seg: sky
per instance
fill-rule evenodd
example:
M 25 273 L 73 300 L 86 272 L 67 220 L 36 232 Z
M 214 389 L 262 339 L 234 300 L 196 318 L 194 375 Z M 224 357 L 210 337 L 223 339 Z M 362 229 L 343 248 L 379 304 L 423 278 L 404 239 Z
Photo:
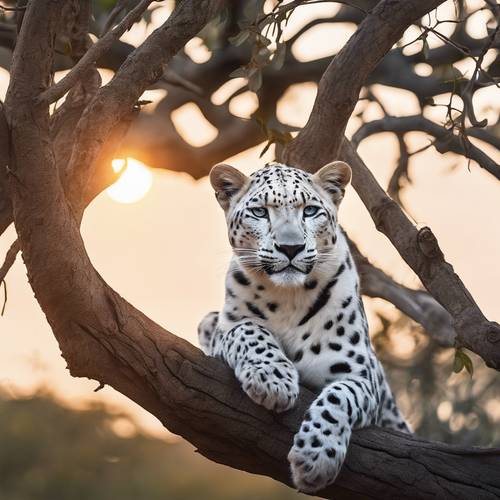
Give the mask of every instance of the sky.
M 187 175 L 149 169 L 131 159 L 132 180 L 101 194 L 87 209 L 82 226 L 86 247 L 94 265 L 107 282 L 129 301 L 170 331 L 197 344 L 196 327 L 203 314 L 222 307 L 225 269 L 231 254 L 226 235 L 224 218 L 207 179 L 195 181 Z M 441 155 L 430 148 L 416 158 L 411 169 L 412 184 L 402 194 L 409 215 L 419 227 L 429 224 L 437 238 L 445 255 L 489 319 L 500 320 L 499 283 L 500 225 L 497 218 L 500 183 L 473 163 L 452 154 Z M 19 257 L 7 278 L 8 300 L 4 316 L 0 318 L 1 349 L 0 354 L 0 388 L 13 395 L 24 395 L 44 387 L 71 406 L 80 407 L 102 400 L 118 411 L 129 411 L 145 428 L 159 436 L 168 438 L 168 434 L 154 418 L 109 387 L 95 393 L 98 382 L 70 377 L 56 342 L 27 282 L 25 267 Z M 370 258 L 402 283 L 416 287 L 419 282 L 383 235 L 377 231 L 354 190 L 350 186 L 341 207 L 340 220 L 349 234 Z M 358 150 L 382 185 L 386 186 L 398 154 L 395 139 L 386 133 L 365 140 Z M 303 60 L 332 53 L 344 43 L 352 30 L 349 26 L 323 27 L 295 49 Z M 315 84 L 294 85 L 279 105 L 279 116 L 297 127 L 305 124 L 316 93 Z M 208 141 L 213 133 L 199 118 L 199 111 L 189 106 L 178 112 L 174 120 L 180 133 L 197 145 Z M 378 87 L 374 90 L 392 114 L 410 114 L 418 110 L 415 98 L 408 92 Z M 261 145 L 226 161 L 249 174 L 273 158 L 271 150 L 260 160 Z M 490 89 L 477 94 L 478 119 L 492 116 L 491 102 L 495 98 Z M 251 114 L 254 98 L 249 93 L 232 106 L 243 116 Z M 15 236 L 12 226 L 0 239 L 0 256 L 4 255 Z M 146 27 L 141 24 L 128 33 L 126 39 L 135 43 L 144 37 Z M 415 133 L 408 136 L 411 149 L 427 144 L 426 135 Z M 189 45 L 194 58 L 206 58 L 206 53 L 196 40 Z M 327 15 L 331 6 L 309 6 L 307 15 Z M 168 8 L 154 12 L 153 21 L 157 24 L 167 13 Z M 5 92 L 8 75 L 0 73 L 0 96 Z M 290 26 L 292 31 L 308 20 L 304 13 Z M 346 133 L 351 134 L 360 123 L 352 119 Z M 499 152 L 485 147 L 490 155 L 500 161 Z M 372 326 L 376 326 L 376 318 L 370 313 Z M 138 185 L 144 185 L 144 192 L 138 193 Z M 161 91 L 147 96 L 159 98 Z M 378 117 L 373 109 L 371 118 Z M 330 37 L 333 28 L 337 36 Z M 372 306 L 381 301 L 369 301 Z

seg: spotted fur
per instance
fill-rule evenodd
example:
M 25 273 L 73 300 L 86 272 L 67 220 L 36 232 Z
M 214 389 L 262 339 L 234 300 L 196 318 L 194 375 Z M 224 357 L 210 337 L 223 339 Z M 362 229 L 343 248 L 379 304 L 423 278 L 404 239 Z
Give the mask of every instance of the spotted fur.
M 350 169 L 344 162 L 333 162 L 314 175 L 283 165 L 271 163 L 249 177 L 226 165 L 215 166 L 211 173 L 211 181 L 220 204 L 225 210 L 229 237 L 234 253 L 227 275 L 225 303 L 222 312 L 208 314 L 199 326 L 200 344 L 207 355 L 220 357 L 233 369 L 245 392 L 254 401 L 272 411 L 281 412 L 292 408 L 298 396 L 299 382 L 320 393 L 306 413 L 288 456 L 293 480 L 298 489 L 308 492 L 318 491 L 335 480 L 345 457 L 352 430 L 373 424 L 408 432 L 408 427 L 395 402 L 381 366 L 370 343 L 367 321 L 359 291 L 359 278 L 345 238 L 337 222 L 337 210 L 350 176 Z

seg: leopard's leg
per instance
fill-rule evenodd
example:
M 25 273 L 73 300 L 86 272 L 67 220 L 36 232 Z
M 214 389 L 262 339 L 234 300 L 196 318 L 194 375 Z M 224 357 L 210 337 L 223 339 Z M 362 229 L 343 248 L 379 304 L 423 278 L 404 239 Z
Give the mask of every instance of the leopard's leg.
M 388 384 L 384 379 L 381 390 L 380 403 L 379 418 L 377 424 L 383 427 L 393 429 L 402 432 L 412 433 L 411 429 L 398 407 Z
M 211 353 L 211 344 L 215 334 L 219 316 L 219 312 L 210 312 L 202 319 L 198 326 L 198 337 L 200 346 L 202 350 L 205 354 L 210 355 Z
M 298 489 L 305 492 L 316 492 L 334 481 L 344 461 L 351 434 L 353 429 L 370 425 L 376 421 L 378 404 L 376 394 L 377 383 L 370 372 L 367 378 L 360 376 L 347 376 L 326 386 L 312 404 L 306 413 L 302 424 L 294 439 L 294 443 L 287 457 L 290 463 L 293 480 Z
M 299 378 L 297 370 L 291 361 L 286 357 L 279 344 L 270 331 L 251 321 L 245 320 L 236 324 L 229 331 L 221 331 L 218 327 L 212 341 L 212 355 L 220 357 L 232 368 L 244 391 L 252 400 L 270 410 L 280 412 L 290 409 L 295 404 L 299 391 Z

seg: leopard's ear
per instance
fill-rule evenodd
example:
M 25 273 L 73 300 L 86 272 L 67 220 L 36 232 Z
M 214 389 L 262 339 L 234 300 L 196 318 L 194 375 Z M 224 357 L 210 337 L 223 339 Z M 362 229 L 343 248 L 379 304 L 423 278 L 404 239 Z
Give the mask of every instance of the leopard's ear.
M 248 177 L 230 165 L 224 164 L 218 164 L 213 167 L 210 172 L 210 181 L 212 186 L 215 191 L 216 198 L 223 209 L 226 210 L 229 208 L 231 200 L 248 182 Z
M 345 188 L 351 179 L 351 167 L 346 163 L 342 161 L 335 161 L 325 165 L 314 174 L 313 178 L 315 182 L 331 195 L 333 202 L 338 206 L 342 200 L 345 192 Z

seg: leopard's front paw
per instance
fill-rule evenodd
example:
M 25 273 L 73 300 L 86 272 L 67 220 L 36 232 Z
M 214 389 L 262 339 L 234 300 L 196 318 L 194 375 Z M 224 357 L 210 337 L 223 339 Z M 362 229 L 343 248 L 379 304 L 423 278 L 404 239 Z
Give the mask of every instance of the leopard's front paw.
M 344 460 L 347 448 L 343 441 L 332 434 L 324 435 L 321 429 L 316 428 L 313 422 L 304 422 L 294 439 L 294 443 L 288 455 L 288 459 L 290 463 L 293 482 L 299 491 L 310 493 L 317 492 L 333 482 L 337 476 Z
M 284 364 L 265 364 L 261 362 L 251 365 L 246 366 L 238 375 L 245 393 L 256 403 L 263 406 L 269 410 L 277 412 L 283 412 L 293 407 L 299 394 L 298 373 L 295 367 L 290 363 Z

